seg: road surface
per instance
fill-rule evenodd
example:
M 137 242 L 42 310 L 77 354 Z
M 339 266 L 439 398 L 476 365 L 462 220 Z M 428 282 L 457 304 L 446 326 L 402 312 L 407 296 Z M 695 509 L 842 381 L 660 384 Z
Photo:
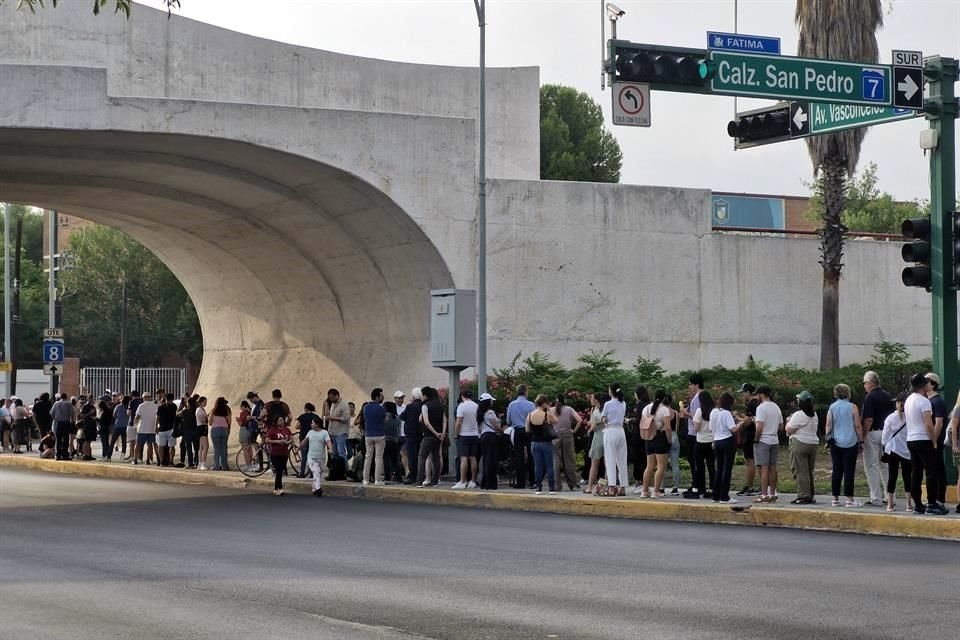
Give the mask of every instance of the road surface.
M 87 478 L 2 469 L 0 479 L 0 637 L 42 639 L 205 640 L 249 637 L 293 640 L 424 638 L 467 640 L 542 638 L 772 639 L 807 638 L 858 640 L 956 637 L 956 543 L 742 527 L 634 521 L 379 503 L 355 500 L 273 495 L 189 486 Z

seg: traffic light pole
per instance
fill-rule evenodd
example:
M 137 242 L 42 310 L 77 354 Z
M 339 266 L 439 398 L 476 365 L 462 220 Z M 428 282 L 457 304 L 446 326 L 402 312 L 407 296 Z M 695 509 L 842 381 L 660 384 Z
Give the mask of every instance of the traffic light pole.
M 950 58 L 934 58 L 927 62 L 924 72 L 929 81 L 928 119 L 932 130 L 936 132 L 938 142 L 932 151 L 930 161 L 931 261 L 933 368 L 941 377 L 943 384 L 940 392 L 949 406 L 957 396 L 958 384 L 958 328 L 957 299 L 954 267 L 953 228 L 953 215 L 956 205 L 956 159 L 955 138 L 958 113 L 954 84 L 958 78 L 958 60 Z M 953 465 L 951 452 L 944 452 L 947 468 L 947 481 L 952 484 L 957 481 L 957 470 Z

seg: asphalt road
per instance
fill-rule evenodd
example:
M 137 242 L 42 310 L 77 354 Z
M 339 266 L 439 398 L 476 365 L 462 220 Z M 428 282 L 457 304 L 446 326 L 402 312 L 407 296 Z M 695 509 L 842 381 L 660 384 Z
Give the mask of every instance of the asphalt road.
M 756 528 L 647 522 L 378 503 L 302 496 L 276 496 L 200 487 L 96 479 L 0 469 L 0 638 L 102 640 L 269 638 L 296 640 L 411 638 L 466 639 L 572 638 L 743 639 L 830 638 L 856 639 L 956 637 L 958 546 L 954 543 Z

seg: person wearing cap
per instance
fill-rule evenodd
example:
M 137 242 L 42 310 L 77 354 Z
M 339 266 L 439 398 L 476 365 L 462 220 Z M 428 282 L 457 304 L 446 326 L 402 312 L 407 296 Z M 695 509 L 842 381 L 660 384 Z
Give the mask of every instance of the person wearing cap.
M 912 392 L 905 402 L 904 411 L 907 434 L 907 446 L 910 454 L 912 467 L 911 480 L 911 489 L 914 505 L 914 513 L 920 514 L 927 513 L 937 515 L 945 515 L 948 511 L 936 501 L 939 494 L 939 484 L 942 480 L 939 466 L 936 461 L 936 448 L 934 444 L 937 440 L 931 402 L 927 396 L 931 387 L 930 379 L 922 374 L 916 374 L 911 379 Z M 928 502 L 925 506 L 922 499 L 922 489 L 925 474 Z
M 814 491 L 814 470 L 819 448 L 818 419 L 814 406 L 814 396 L 808 391 L 803 391 L 796 396 L 799 409 L 789 417 L 785 430 L 788 436 L 791 467 L 797 483 L 797 497 L 790 502 L 797 505 L 815 504 Z
M 488 392 L 480 395 L 477 412 L 478 422 L 480 426 L 480 438 L 481 464 L 480 481 L 479 485 L 481 490 L 498 490 L 499 454 L 499 435 L 502 431 L 502 425 L 494 410 L 495 399 Z
M 840 384 L 834 387 L 835 402 L 830 405 L 826 418 L 825 435 L 830 446 L 832 466 L 832 491 L 833 497 L 832 506 L 840 506 L 841 485 L 846 500 L 844 507 L 853 508 L 864 506 L 854 499 L 854 479 L 857 459 L 862 445 L 862 424 L 857 406 L 850 402 L 850 389 L 848 385 Z
M 947 420 L 947 409 L 945 401 L 939 393 L 941 385 L 940 377 L 935 373 L 931 372 L 925 376 L 930 383 L 930 388 L 928 392 L 928 398 L 931 404 L 935 435 L 934 444 L 936 451 L 935 463 L 939 466 L 939 475 L 938 492 L 935 498 L 940 505 L 944 504 L 946 499 L 946 466 L 944 456 Z
M 755 462 L 760 469 L 761 495 L 754 501 L 760 503 L 772 503 L 778 500 L 777 490 L 778 482 L 777 467 L 779 447 L 779 431 L 783 424 L 783 418 L 782 413 L 778 405 L 772 401 L 772 393 L 770 387 L 766 385 L 762 385 L 755 390 L 760 401 L 755 413 L 756 434 L 754 438 Z
M 883 451 L 882 434 L 886 418 L 894 412 L 894 401 L 890 394 L 881 387 L 878 374 L 873 371 L 866 371 L 863 377 L 863 384 L 866 395 L 863 400 L 861 412 L 864 436 L 863 463 L 871 498 L 865 504 L 872 506 L 884 506 L 884 479 L 888 474 L 887 464 L 882 462 L 881 455 Z
M 462 402 L 459 403 L 456 409 L 456 421 L 454 431 L 460 465 L 459 481 L 454 485 L 452 489 L 472 489 L 477 487 L 478 463 L 480 452 L 480 435 L 478 421 L 478 405 L 472 400 L 472 392 L 467 389 L 461 393 Z
M 904 404 L 909 394 L 902 393 L 896 398 L 895 409 L 885 420 L 882 432 L 882 444 L 884 451 L 888 458 L 887 495 L 887 512 L 894 512 L 896 508 L 896 485 L 898 475 L 902 475 L 907 504 L 906 511 L 913 511 L 911 488 L 912 462 L 907 442 L 906 421 L 904 410 Z
M 756 410 L 759 405 L 759 400 L 755 394 L 756 387 L 749 383 L 743 383 L 738 390 L 745 405 L 745 412 L 740 422 L 741 426 L 739 433 L 739 443 L 743 453 L 746 471 L 745 486 L 735 495 L 740 496 L 752 496 L 756 493 L 753 487 L 755 479 L 756 470 L 754 448 L 754 441 L 756 430 L 755 420 Z

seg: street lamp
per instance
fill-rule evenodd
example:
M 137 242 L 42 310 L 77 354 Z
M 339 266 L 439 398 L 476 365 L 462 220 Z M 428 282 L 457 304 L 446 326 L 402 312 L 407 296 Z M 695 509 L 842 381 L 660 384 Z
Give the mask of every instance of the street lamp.
M 479 242 L 478 253 L 478 332 L 477 365 L 478 393 L 485 393 L 487 389 L 487 311 L 486 278 L 486 204 L 485 139 L 486 134 L 485 111 L 485 0 L 474 0 L 480 32 L 479 93 L 479 148 L 478 189 L 479 204 L 478 219 L 478 238 Z

